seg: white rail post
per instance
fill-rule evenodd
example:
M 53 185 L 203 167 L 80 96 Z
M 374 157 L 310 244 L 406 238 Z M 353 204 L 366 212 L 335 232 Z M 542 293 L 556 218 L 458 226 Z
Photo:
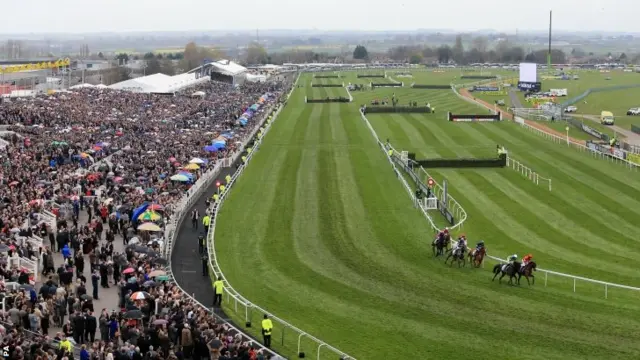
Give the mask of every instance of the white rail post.
M 608 299 L 608 284 L 605 284 L 605 299 Z
M 577 279 L 573 278 L 573 291 L 575 294 L 576 290 L 576 280 Z
M 548 272 L 545 272 L 545 281 L 544 286 L 547 287 Z
M 319 345 L 317 349 L 317 360 L 320 360 L 320 350 L 322 346 L 323 346 L 327 344 L 323 343 Z
M 299 335 L 298 340 L 298 344 L 297 349 L 298 347 L 298 354 L 302 353 L 301 352 L 301 338 L 305 335 L 307 334 L 302 332 Z

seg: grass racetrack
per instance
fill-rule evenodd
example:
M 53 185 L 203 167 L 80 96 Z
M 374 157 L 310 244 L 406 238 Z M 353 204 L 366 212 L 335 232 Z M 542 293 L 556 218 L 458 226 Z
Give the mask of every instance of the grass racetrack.
M 435 114 L 379 114 L 367 116 L 381 139 L 389 138 L 396 149 L 416 152 L 418 157 L 493 157 L 496 144 L 503 144 L 513 157 L 554 181 L 552 193 L 509 169 L 428 171 L 439 181 L 446 177 L 452 194 L 465 209 L 469 217 L 463 228 L 471 243 L 483 238 L 491 255 L 504 257 L 508 254 L 532 252 L 542 268 L 640 287 L 638 258 L 640 254 L 640 174 L 551 142 L 512 123 L 450 123 L 445 120 L 446 112 L 483 113 L 480 109 L 455 97 L 451 91 L 390 88 L 353 92 L 353 104 L 305 104 L 303 99 L 346 96 L 342 88 L 310 88 L 311 74 L 299 79 L 306 86 L 295 91 L 221 209 L 216 230 L 216 251 L 221 268 L 231 285 L 247 299 L 358 359 L 497 359 L 516 355 L 520 359 L 640 359 L 640 293 L 612 288 L 606 300 L 603 287 L 580 281 L 574 294 L 571 280 L 550 276 L 547 288 L 540 273 L 535 286 L 512 287 L 491 282 L 490 262 L 485 269 L 451 268 L 432 258 L 430 244 L 434 233 L 410 200 L 358 112 L 358 105 L 396 94 L 402 104 L 414 99 L 421 104 L 428 102 L 437 109 Z M 297 335 L 275 325 L 273 347 L 293 359 L 296 355 Z M 235 312 L 233 302 L 224 308 L 239 323 L 244 323 L 244 308 Z M 363 83 L 354 73 L 343 72 L 344 82 Z M 308 358 L 315 358 L 315 345 L 302 341 Z M 261 315 L 254 311 L 252 332 L 258 332 Z M 415 82 L 426 83 L 431 74 L 414 74 Z M 320 359 L 337 359 L 336 355 L 323 349 Z M 446 83 L 442 74 L 433 74 L 439 77 L 430 84 Z

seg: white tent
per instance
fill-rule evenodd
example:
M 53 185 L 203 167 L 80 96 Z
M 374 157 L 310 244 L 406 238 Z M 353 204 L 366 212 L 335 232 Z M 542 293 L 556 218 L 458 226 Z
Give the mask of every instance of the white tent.
M 197 78 L 195 73 L 188 73 L 171 76 L 159 73 L 147 76 L 135 78 L 111 85 L 109 88 L 117 90 L 123 90 L 135 92 L 150 93 L 172 93 L 201 82 L 209 81 L 207 77 L 201 78 Z

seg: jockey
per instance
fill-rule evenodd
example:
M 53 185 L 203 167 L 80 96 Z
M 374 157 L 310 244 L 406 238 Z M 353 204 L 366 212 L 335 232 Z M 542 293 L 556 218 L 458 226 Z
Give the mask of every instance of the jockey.
M 516 260 L 517 262 L 518 256 L 517 254 L 514 254 L 512 255 L 508 258 L 508 263 L 509 265 L 513 265 Z
M 526 254 L 522 259 L 522 265 L 523 269 L 533 258 L 533 255 L 531 254 Z
M 467 245 L 465 238 L 462 236 L 460 237 L 459 237 L 454 249 L 453 248 L 453 253 L 456 254 L 458 250 L 461 250 L 463 254 L 466 249 Z
M 476 248 L 475 247 L 476 252 L 482 250 L 484 247 L 484 241 L 481 241 L 477 243 Z

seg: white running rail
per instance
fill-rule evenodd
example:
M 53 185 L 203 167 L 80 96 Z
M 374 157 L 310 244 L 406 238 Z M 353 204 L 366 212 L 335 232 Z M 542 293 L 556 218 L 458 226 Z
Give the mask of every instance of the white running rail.
M 349 101 L 352 102 L 353 102 L 353 97 L 348 88 L 348 86 L 346 86 L 344 87 L 347 93 L 349 97 Z M 342 85 L 344 86 L 344 84 Z
M 507 155 L 507 167 L 518 172 L 533 182 L 537 185 L 539 185 L 540 181 L 547 183 L 549 191 L 552 191 L 552 183 L 551 179 L 540 176 L 539 174 L 531 169 L 520 162 Z
M 298 328 L 246 299 L 233 288 L 224 275 L 219 266 L 215 249 L 215 229 L 217 220 L 217 216 L 224 201 L 235 183 L 259 148 L 260 145 L 273 124 L 277 118 L 282 108 L 280 108 L 274 115 L 272 121 L 267 123 L 262 136 L 255 140 L 252 152 L 247 155 L 245 164 L 236 171 L 227 185 L 227 189 L 221 194 L 217 203 L 212 206 L 213 214 L 207 239 L 209 256 L 209 265 L 212 271 L 213 276 L 217 278 L 222 278 L 225 288 L 224 296 L 226 297 L 225 301 L 230 304 L 233 299 L 233 304 L 234 312 L 238 314 L 238 307 L 244 307 L 244 319 L 246 323 L 251 323 L 252 313 L 254 309 L 263 314 L 267 314 L 271 320 L 282 328 L 282 341 L 284 344 L 284 336 L 286 331 L 291 331 L 297 335 L 297 353 L 303 352 L 302 339 L 305 338 L 314 342 L 317 346 L 316 351 L 318 360 L 321 358 L 321 349 L 325 348 L 334 353 L 343 360 L 355 360 L 357 359 L 330 345 L 318 338 Z M 299 75 L 287 97 L 291 97 L 300 76 Z

